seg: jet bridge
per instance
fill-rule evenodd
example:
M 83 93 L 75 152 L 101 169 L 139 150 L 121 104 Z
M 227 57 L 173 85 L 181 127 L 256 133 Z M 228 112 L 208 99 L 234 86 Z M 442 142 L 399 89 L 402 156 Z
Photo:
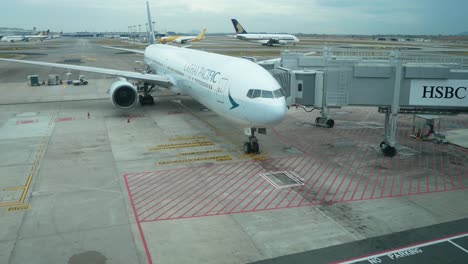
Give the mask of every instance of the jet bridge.
M 345 106 L 377 106 L 380 112 L 385 113 L 385 139 L 380 145 L 382 153 L 387 156 L 392 156 L 396 155 L 395 140 L 396 127 L 398 113 L 433 114 L 456 114 L 468 111 L 468 76 L 467 61 L 459 58 L 425 57 L 415 53 L 405 53 L 398 51 L 387 51 L 339 50 L 333 51 L 328 48 L 318 51 L 305 53 L 293 52 L 283 52 L 280 60 L 272 60 L 258 63 L 269 70 L 286 91 L 288 106 L 297 105 L 310 107 L 321 110 L 321 116 L 316 118 L 316 125 L 332 128 L 335 121 L 329 117 L 329 108 Z

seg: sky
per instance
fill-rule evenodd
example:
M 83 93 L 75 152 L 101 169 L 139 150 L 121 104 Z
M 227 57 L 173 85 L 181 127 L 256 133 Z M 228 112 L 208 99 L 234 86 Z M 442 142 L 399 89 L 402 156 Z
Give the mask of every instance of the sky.
M 195 33 L 206 27 L 208 33 L 234 33 L 230 18 L 236 18 L 248 32 L 327 34 L 359 34 L 370 35 L 379 34 L 450 35 L 468 31 L 468 0 L 234 0 L 149 0 L 153 19 L 156 23 L 156 30 L 161 32 L 168 31 Z M 143 32 L 146 21 L 146 0 L 1 0 L 0 27 L 17 27 L 27 29 L 36 27 L 40 30 L 45 30 L 69 32 L 84 31 L 99 32 L 128 31 L 128 26 L 141 24 Z

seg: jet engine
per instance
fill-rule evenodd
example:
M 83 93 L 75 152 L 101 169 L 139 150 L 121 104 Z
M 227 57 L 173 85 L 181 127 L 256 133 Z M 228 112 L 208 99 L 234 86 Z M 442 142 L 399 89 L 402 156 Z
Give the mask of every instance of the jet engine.
M 278 43 L 279 44 L 283 45 L 287 44 L 287 41 L 283 40 L 279 40 Z
M 109 91 L 113 105 L 119 108 L 129 108 L 133 107 L 136 103 L 138 98 L 138 92 L 136 87 L 126 80 L 123 78 L 113 83 L 110 88 Z

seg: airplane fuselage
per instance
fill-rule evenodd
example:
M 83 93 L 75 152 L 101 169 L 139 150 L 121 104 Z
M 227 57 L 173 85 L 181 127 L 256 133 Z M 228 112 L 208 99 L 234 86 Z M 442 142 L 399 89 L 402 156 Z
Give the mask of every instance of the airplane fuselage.
M 172 79 L 171 82 L 183 93 L 189 95 L 208 108 L 228 119 L 251 126 L 268 126 L 280 122 L 284 117 L 287 109 L 284 95 L 271 98 L 258 97 L 254 98 L 247 97 L 249 90 L 256 89 L 266 91 L 265 95 L 277 91 L 281 88 L 277 81 L 262 67 L 248 60 L 190 49 L 186 49 L 158 44 L 147 46 L 145 53 L 145 61 L 155 73 L 165 75 Z
M 243 40 L 250 41 L 254 41 L 262 43 L 267 43 L 265 42 L 274 40 L 278 42 L 273 44 L 281 44 L 294 43 L 299 42 L 299 40 L 296 36 L 288 34 L 253 34 L 247 33 L 249 34 L 238 34 L 237 33 L 236 38 Z

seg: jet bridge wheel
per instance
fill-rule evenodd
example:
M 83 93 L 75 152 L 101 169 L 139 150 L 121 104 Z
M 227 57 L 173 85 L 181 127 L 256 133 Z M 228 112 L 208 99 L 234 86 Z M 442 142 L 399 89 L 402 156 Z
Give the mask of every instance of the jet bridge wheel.
M 316 125 L 321 126 L 325 126 L 329 128 L 335 127 L 334 126 L 334 120 L 332 119 L 328 119 L 320 117 L 317 117 L 315 120 Z
M 244 152 L 245 154 L 249 154 L 250 153 L 252 148 L 250 143 L 249 142 L 245 142 L 244 145 Z
M 385 157 L 394 157 L 397 153 L 396 148 L 387 144 L 385 141 L 382 141 L 380 144 L 380 148 Z

